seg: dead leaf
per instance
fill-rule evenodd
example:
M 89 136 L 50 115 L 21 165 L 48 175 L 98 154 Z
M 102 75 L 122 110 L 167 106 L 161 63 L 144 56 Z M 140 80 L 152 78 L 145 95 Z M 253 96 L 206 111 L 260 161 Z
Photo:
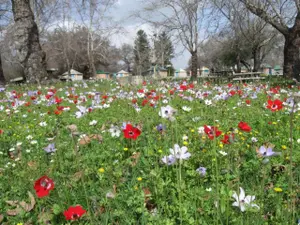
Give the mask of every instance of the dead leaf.
M 37 168 L 36 162 L 34 161 L 29 161 L 27 164 L 29 167 L 34 169 Z
M 137 127 L 141 132 L 143 128 L 143 125 L 141 121 L 140 123 L 136 125 L 136 129 Z
M 79 145 L 86 145 L 90 143 L 91 143 L 92 140 L 97 140 L 100 144 L 103 140 L 103 139 L 101 135 L 97 134 L 93 134 L 86 136 L 82 137 L 79 141 Z
M 31 211 L 34 207 L 36 203 L 35 199 L 31 192 L 28 192 L 28 195 L 30 199 L 30 204 L 28 204 L 25 202 L 24 201 L 20 202 L 20 206 L 27 212 Z
M 150 188 L 143 188 L 144 196 L 145 200 L 144 202 L 145 206 L 149 212 L 152 212 L 156 207 L 156 202 L 155 204 L 154 200 L 150 199 L 151 195 L 151 193 L 149 189 Z
M 83 171 L 79 171 L 77 172 L 73 175 L 73 179 L 76 183 L 78 181 L 83 177 L 84 173 Z
M 45 213 L 44 208 L 43 210 L 38 216 L 38 222 L 41 224 L 51 224 L 51 220 L 53 219 L 53 214 L 51 212 L 47 211 Z
M 86 145 L 90 143 L 91 141 L 91 139 L 87 136 L 82 137 L 79 141 L 79 145 Z
M 100 143 L 104 140 L 103 139 L 101 135 L 97 134 L 92 134 L 88 136 L 90 137 L 88 138 L 96 140 Z
M 136 166 L 136 164 L 137 164 L 141 154 L 139 153 L 141 152 L 136 152 L 138 153 L 135 153 L 129 158 L 133 159 L 132 163 L 131 164 L 132 166 Z
M 147 198 L 151 196 L 151 192 L 150 192 L 149 188 L 143 188 L 143 190 L 145 198 Z
M 25 223 L 23 224 L 26 225 L 33 225 L 31 218 L 30 220 L 29 220 Z
M 106 126 L 107 125 L 103 124 L 100 130 L 103 131 L 105 130 Z
M 11 151 L 8 152 L 8 154 L 10 158 L 11 159 L 16 160 L 16 161 L 21 159 L 22 153 L 21 153 L 22 151 L 21 146 L 17 146 L 15 150 Z
M 116 186 L 114 183 L 113 187 L 113 191 L 112 192 L 108 192 L 106 195 L 107 198 L 115 198 L 116 194 Z
M 78 129 L 76 125 L 74 124 L 70 125 L 67 126 L 67 127 L 70 131 L 72 133 L 77 132 Z
M 6 203 L 12 206 L 17 206 L 18 202 L 19 201 L 6 201 Z
M 36 203 L 35 199 L 31 192 L 28 191 L 28 195 L 30 199 L 30 203 L 29 204 L 23 201 L 19 203 L 18 201 L 6 201 L 6 203 L 10 205 L 15 207 L 15 209 L 8 210 L 6 211 L 7 215 L 11 216 L 15 216 L 19 214 L 23 211 L 29 212 L 30 211 L 33 209 Z
M 11 216 L 15 216 L 21 213 L 22 211 L 22 210 L 18 205 L 17 208 L 12 210 L 8 210 L 6 211 L 7 215 Z
M 0 223 L 3 221 L 4 217 L 1 213 L 0 216 Z

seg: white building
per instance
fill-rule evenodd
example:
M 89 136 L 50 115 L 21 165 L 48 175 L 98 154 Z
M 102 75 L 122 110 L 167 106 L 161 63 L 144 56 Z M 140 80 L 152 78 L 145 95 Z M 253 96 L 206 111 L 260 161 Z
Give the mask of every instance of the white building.
M 130 75 L 129 72 L 122 70 L 120 71 L 116 74 L 117 79 L 118 78 L 123 77 L 128 77 Z
M 68 71 L 62 74 L 59 78 L 61 80 L 67 80 L 76 81 L 83 80 L 83 74 L 73 69 L 71 69 L 70 72 L 70 77 Z
M 180 68 L 180 69 L 175 71 L 174 76 L 176 78 L 186 78 L 188 76 L 188 72 L 187 74 L 186 70 Z

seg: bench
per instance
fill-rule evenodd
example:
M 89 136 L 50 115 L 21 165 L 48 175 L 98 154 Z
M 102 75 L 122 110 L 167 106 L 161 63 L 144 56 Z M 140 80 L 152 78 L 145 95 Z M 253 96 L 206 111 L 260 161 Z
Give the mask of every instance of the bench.
M 247 72 L 245 73 L 234 73 L 231 77 L 233 82 L 234 81 L 239 81 L 256 80 L 263 80 L 266 78 L 264 77 L 259 76 L 263 73 L 259 72 Z
M 20 83 L 24 82 L 24 78 L 22 77 L 16 77 L 18 78 L 10 79 L 9 83 L 10 82 L 11 83 Z

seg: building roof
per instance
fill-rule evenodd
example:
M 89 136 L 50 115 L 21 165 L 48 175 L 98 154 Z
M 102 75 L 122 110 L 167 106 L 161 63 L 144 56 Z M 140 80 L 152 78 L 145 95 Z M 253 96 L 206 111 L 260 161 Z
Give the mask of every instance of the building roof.
M 271 65 L 267 64 L 263 64 L 262 67 L 265 68 L 272 68 Z
M 73 69 L 71 69 L 70 72 L 70 74 L 83 75 L 83 74 Z M 62 74 L 63 75 L 68 75 L 68 71 Z
M 186 72 L 186 70 L 180 68 L 174 72 L 179 72 L 177 73 L 182 72 Z
M 200 68 L 202 69 L 200 70 L 209 70 L 209 68 L 204 66 Z
M 97 70 L 96 73 L 99 74 L 110 74 L 110 72 L 106 72 L 102 70 Z
M 119 74 L 128 74 L 128 72 L 124 70 L 122 70 L 117 73 Z
M 274 70 L 281 70 L 283 68 L 279 65 L 275 65 Z

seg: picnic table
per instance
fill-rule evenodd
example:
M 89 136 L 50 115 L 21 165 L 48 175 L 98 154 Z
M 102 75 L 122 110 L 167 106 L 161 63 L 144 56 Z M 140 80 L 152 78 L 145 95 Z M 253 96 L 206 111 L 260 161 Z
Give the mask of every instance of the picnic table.
M 266 78 L 261 76 L 259 76 L 263 73 L 261 72 L 246 72 L 244 73 L 233 73 L 231 77 L 232 79 L 232 81 L 239 81 L 256 80 L 263 80 Z
M 216 71 L 212 72 L 206 76 L 200 76 L 199 78 L 203 79 L 214 80 L 214 81 L 226 79 L 229 81 L 230 77 L 232 76 L 233 72 L 232 70 L 223 70 L 221 71 Z

